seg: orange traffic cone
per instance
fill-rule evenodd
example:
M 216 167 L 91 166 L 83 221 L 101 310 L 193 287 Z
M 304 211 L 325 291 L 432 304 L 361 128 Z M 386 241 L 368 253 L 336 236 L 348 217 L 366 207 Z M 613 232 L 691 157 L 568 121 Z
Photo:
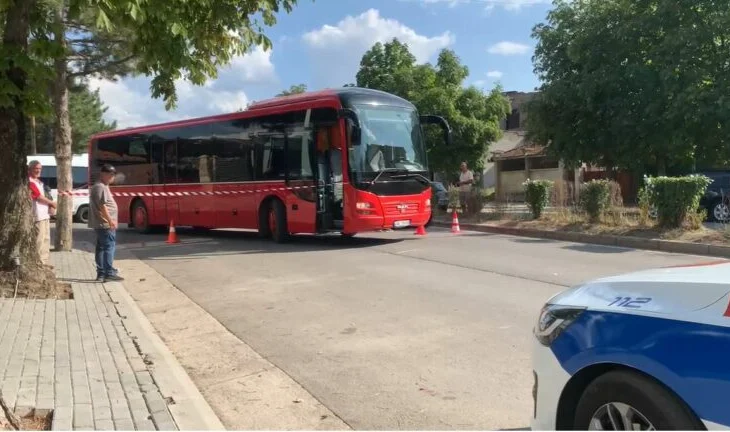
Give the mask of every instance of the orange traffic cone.
M 455 234 L 459 234 L 460 232 L 460 228 L 457 213 L 455 209 L 454 208 L 452 215 L 453 215 L 452 220 L 452 225 L 451 232 Z
M 171 244 L 175 244 L 179 243 L 179 240 L 177 236 L 173 220 L 170 221 L 170 222 L 168 238 L 166 242 L 166 243 Z
M 426 235 L 426 231 L 424 225 L 419 225 L 416 230 L 415 233 L 415 235 L 420 236 L 424 236 Z

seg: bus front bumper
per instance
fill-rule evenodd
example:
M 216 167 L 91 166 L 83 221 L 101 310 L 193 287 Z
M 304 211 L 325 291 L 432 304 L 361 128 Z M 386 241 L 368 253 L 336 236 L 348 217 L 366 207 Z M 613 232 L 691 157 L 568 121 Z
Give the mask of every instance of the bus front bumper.
M 376 231 L 398 229 L 407 229 L 425 225 L 428 221 L 430 217 L 430 213 L 418 213 L 399 216 L 387 216 L 377 215 L 371 216 L 359 215 L 355 218 L 353 218 L 351 230 L 356 232 L 367 231 Z

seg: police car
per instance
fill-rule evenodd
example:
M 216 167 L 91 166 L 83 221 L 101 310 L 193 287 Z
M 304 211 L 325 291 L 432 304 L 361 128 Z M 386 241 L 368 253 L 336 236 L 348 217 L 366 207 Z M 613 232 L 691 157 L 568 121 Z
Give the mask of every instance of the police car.
M 535 403 L 532 424 L 532 430 L 729 430 L 730 423 L 730 260 L 650 270 L 595 280 L 567 290 L 551 298 L 542 309 L 534 329 L 533 370 L 534 379 L 533 396 Z

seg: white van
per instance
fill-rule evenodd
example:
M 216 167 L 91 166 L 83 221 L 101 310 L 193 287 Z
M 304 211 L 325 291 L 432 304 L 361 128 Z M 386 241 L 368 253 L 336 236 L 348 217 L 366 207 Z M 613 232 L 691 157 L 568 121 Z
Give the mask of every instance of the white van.
M 36 154 L 34 155 L 29 155 L 27 159 L 28 163 L 34 160 L 40 161 L 42 167 L 41 180 L 44 184 L 47 190 L 50 189 L 50 193 L 54 201 L 58 201 L 56 161 L 54 154 Z M 83 189 L 88 189 L 88 153 L 72 155 L 72 181 L 74 190 Z M 73 196 L 73 207 L 72 211 L 76 222 L 87 223 L 89 215 L 89 198 L 87 194 L 86 196 Z

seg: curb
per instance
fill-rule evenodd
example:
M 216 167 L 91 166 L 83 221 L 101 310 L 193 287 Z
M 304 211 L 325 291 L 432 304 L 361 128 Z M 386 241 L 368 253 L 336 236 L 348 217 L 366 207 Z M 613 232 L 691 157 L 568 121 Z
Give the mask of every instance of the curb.
M 120 314 L 124 316 L 124 325 L 130 335 L 134 337 L 137 345 L 142 354 L 146 354 L 151 362 L 148 368 L 153 379 L 163 397 L 172 399 L 173 403 L 168 405 L 168 409 L 179 430 L 226 430 L 220 419 L 215 413 L 185 370 L 177 359 L 158 335 L 150 322 L 121 282 L 111 282 L 105 284 L 108 292 Z M 81 250 L 94 250 L 88 242 Z
M 730 246 L 715 245 L 709 244 L 656 239 L 650 239 L 638 237 L 609 235 L 598 235 L 575 232 L 568 232 L 493 226 L 489 225 L 465 224 L 461 223 L 460 229 L 479 232 L 545 239 L 619 247 L 635 249 L 652 250 L 673 253 L 708 256 L 726 258 L 730 258 Z M 452 223 L 433 220 L 432 225 L 449 228 Z

